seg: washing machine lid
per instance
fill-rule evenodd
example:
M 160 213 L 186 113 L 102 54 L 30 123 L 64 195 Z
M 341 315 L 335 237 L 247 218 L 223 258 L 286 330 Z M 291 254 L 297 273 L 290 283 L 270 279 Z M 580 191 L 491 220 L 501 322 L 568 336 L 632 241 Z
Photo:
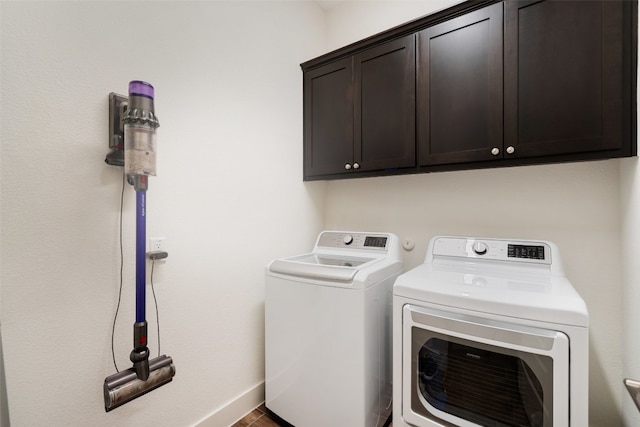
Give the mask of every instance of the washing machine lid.
M 274 261 L 270 264 L 269 269 L 270 272 L 321 280 L 327 280 L 345 282 L 352 282 L 359 270 L 368 267 L 374 263 L 381 260 L 380 258 L 354 257 L 356 256 L 310 253 Z

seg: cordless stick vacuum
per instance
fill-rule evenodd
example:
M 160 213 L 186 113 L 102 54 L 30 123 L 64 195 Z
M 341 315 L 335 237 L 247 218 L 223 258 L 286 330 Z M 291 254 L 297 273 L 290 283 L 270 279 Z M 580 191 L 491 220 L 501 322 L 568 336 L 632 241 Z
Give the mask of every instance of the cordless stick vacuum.
M 145 299 L 146 275 L 146 193 L 149 175 L 156 175 L 155 165 L 156 129 L 159 125 L 154 109 L 154 87 L 143 81 L 130 81 L 129 86 L 128 108 L 123 117 L 125 140 L 125 160 L 124 165 L 128 183 L 132 185 L 136 192 L 136 320 L 134 326 L 134 347 L 130 355 L 133 367 L 107 377 L 104 382 L 104 396 L 105 408 L 107 412 L 171 381 L 175 373 L 175 368 L 171 357 L 164 355 L 149 360 L 149 350 L 147 346 L 147 324 L 145 314 L 146 303 Z

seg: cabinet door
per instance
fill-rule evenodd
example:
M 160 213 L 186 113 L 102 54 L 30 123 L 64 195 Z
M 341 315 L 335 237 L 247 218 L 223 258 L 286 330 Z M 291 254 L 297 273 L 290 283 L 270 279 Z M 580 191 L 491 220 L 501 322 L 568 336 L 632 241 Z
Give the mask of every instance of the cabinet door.
M 304 73 L 304 178 L 323 175 L 329 175 L 348 172 L 345 168 L 345 164 L 353 162 L 353 72 L 352 57 L 337 61 Z
M 502 123 L 503 85 L 502 47 L 503 7 L 500 2 L 423 30 L 418 35 L 418 142 L 420 165 L 428 165 L 491 160 L 502 156 L 503 134 Z
M 622 144 L 623 72 L 623 1 L 507 1 L 505 14 L 505 147 L 512 147 L 507 157 L 528 157 L 616 149 L 620 149 Z
M 355 56 L 355 99 L 354 170 L 366 171 L 377 170 L 390 170 L 415 166 L 415 42 L 414 34 L 367 50 Z

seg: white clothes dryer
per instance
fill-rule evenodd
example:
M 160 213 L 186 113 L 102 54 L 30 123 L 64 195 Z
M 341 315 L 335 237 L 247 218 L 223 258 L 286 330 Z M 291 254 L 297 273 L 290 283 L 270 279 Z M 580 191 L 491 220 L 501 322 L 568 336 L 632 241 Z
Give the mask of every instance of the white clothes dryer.
M 466 426 L 528 426 L 541 427 L 560 426 L 583 427 L 588 425 L 588 312 L 584 302 L 564 275 L 558 249 L 553 243 L 542 241 L 490 239 L 439 236 L 430 240 L 425 263 L 399 276 L 394 286 L 393 426 L 435 427 Z
M 403 269 L 399 239 L 391 233 L 372 233 L 325 231 L 320 234 L 311 253 L 273 261 L 266 267 L 265 323 L 266 407 L 288 423 L 300 427 L 322 427 L 333 426 L 366 427 L 382 426 L 391 410 L 392 345 L 391 340 L 392 316 L 392 284 Z

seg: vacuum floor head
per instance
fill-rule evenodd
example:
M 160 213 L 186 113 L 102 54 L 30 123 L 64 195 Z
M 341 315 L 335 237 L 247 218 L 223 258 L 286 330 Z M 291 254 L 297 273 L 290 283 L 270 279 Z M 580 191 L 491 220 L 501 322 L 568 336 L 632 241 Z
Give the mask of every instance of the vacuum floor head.
M 135 369 L 131 368 L 117 373 L 106 378 L 104 384 L 104 393 L 105 411 L 108 412 L 142 395 L 171 381 L 175 373 L 175 367 L 171 357 L 163 355 L 149 361 L 149 378 L 145 381 L 138 379 Z

